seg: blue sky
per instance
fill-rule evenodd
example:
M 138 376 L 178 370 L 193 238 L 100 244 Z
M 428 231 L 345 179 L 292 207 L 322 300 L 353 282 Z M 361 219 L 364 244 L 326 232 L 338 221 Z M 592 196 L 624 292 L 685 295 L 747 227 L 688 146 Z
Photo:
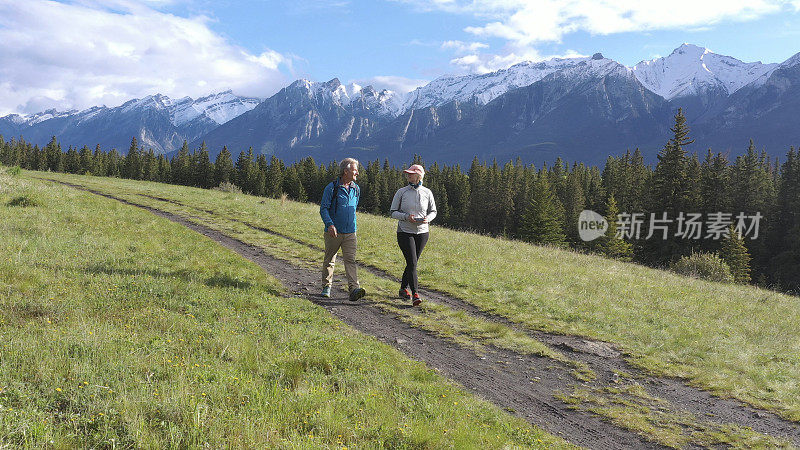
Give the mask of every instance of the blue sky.
M 37 112 L 47 108 L 68 109 L 101 105 L 116 106 L 129 99 L 161 92 L 171 97 L 198 96 L 229 88 L 238 94 L 267 97 L 298 77 L 322 82 L 332 78 L 404 92 L 444 74 L 493 71 L 523 60 L 539 60 L 557 56 L 591 55 L 597 51 L 630 67 L 640 61 L 666 55 L 685 41 L 746 61 L 781 62 L 800 51 L 800 0 L 703 1 L 675 0 L 668 2 L 616 0 L 353 0 L 270 1 L 196 0 L 0 0 L 0 114 Z

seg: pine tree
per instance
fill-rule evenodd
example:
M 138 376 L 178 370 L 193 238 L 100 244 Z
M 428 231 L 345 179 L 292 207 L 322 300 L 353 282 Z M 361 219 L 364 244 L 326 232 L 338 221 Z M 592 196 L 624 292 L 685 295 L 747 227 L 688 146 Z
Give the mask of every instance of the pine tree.
M 153 149 L 149 148 L 147 152 L 143 156 L 143 160 L 142 165 L 143 169 L 143 173 L 142 175 L 144 180 L 153 181 L 160 181 L 159 174 L 158 160 Z
M 686 172 L 686 200 L 683 206 L 683 210 L 686 212 L 696 212 L 701 210 L 703 201 L 702 196 L 702 169 L 696 154 L 694 154 L 688 160 Z
M 632 245 L 621 237 L 617 237 L 617 223 L 619 211 L 615 198 L 612 193 L 608 199 L 606 209 L 607 212 L 605 218 L 608 223 L 608 228 L 605 235 L 598 239 L 599 249 L 602 253 L 609 257 L 626 261 L 630 260 L 633 253 L 633 249 Z
M 214 167 L 210 160 L 208 150 L 204 140 L 196 156 L 197 162 L 195 166 L 194 181 L 193 185 L 207 189 L 214 186 L 215 176 Z
M 480 163 L 476 155 L 472 162 L 469 173 L 469 190 L 470 194 L 466 225 L 473 229 L 483 231 L 485 223 L 487 198 L 486 187 L 486 166 Z
M 686 124 L 686 120 L 681 108 L 674 117 L 675 125 L 670 129 L 674 135 L 657 156 L 658 162 L 653 175 L 652 212 L 668 212 L 672 217 L 676 213 L 683 210 L 686 205 L 689 194 L 689 187 L 687 181 L 687 172 L 688 160 L 686 151 L 684 147 L 694 142 L 688 138 L 689 129 Z
M 140 150 L 136 138 L 133 137 L 127 154 L 123 162 L 122 177 L 137 180 L 142 179 L 142 167 L 140 155 Z
M 759 155 L 752 140 L 751 140 L 745 155 L 737 157 L 731 169 L 730 187 L 731 195 L 730 203 L 734 216 L 743 213 L 750 216 L 760 213 L 764 218 L 759 226 L 761 230 L 769 229 L 772 225 L 770 219 L 774 217 L 773 212 L 776 196 L 770 164 L 764 153 Z M 748 247 L 752 256 L 752 263 L 753 275 L 757 277 L 763 273 L 770 260 L 770 249 L 766 248 L 763 236 L 758 239 L 752 239 L 752 236 L 748 236 Z
M 710 148 L 701 167 L 701 210 L 703 213 L 720 212 L 725 212 L 730 210 L 729 200 L 730 196 L 728 192 L 730 177 L 727 158 L 721 153 L 714 155 Z
M 640 150 L 636 148 L 629 161 L 630 183 L 630 190 L 625 204 L 621 205 L 623 212 L 641 212 L 645 210 L 647 202 L 646 197 L 651 180 L 652 174 L 650 168 L 644 164 L 644 160 Z
M 106 165 L 106 157 L 104 153 L 103 153 L 99 144 L 97 144 L 95 148 L 94 152 L 92 156 L 92 165 L 90 170 L 93 175 L 100 176 L 108 176 Z
M 71 173 L 75 174 L 80 172 L 80 158 L 78 152 L 70 145 L 64 159 L 64 171 L 67 173 Z
M 43 148 L 46 159 L 46 164 L 42 170 L 48 170 L 56 172 L 63 172 L 63 156 L 61 147 L 55 136 L 52 136 L 51 141 Z
M 189 185 L 192 181 L 191 165 L 188 142 L 184 141 L 181 148 L 171 161 L 171 168 L 173 183 L 183 185 Z
M 567 242 L 573 245 L 580 245 L 584 242 L 580 238 L 578 232 L 578 225 L 580 213 L 585 209 L 585 199 L 580 179 L 580 174 L 574 170 L 567 175 L 567 179 L 565 185 L 565 200 L 563 204 L 565 214 L 564 219 Z
M 158 181 L 163 182 L 170 182 L 172 178 L 171 172 L 171 168 L 169 160 L 162 154 L 158 156 Z
M 121 177 L 121 158 L 118 151 L 113 147 L 107 156 L 107 170 L 108 176 L 113 177 Z
M 668 220 L 675 220 L 681 212 L 692 212 L 691 197 L 691 190 L 687 170 L 689 163 L 684 147 L 694 142 L 688 136 L 689 129 L 683 112 L 680 108 L 674 118 L 675 124 L 671 129 L 673 136 L 657 156 L 658 162 L 652 177 L 649 212 L 651 217 L 662 218 L 666 212 Z M 665 264 L 691 252 L 691 240 L 678 240 L 671 237 L 662 240 L 655 235 L 642 243 L 641 254 L 642 259 L 652 264 Z
M 563 229 L 563 221 L 564 213 L 562 205 L 550 187 L 547 173 L 544 168 L 539 174 L 534 184 L 528 206 L 521 225 L 520 234 L 523 239 L 531 243 L 561 246 L 566 245 Z
M 749 283 L 751 279 L 750 274 L 750 256 L 745 243 L 743 236 L 736 232 L 733 226 L 729 226 L 728 235 L 723 239 L 720 251 L 720 256 L 729 266 L 735 282 L 742 283 Z
M 500 219 L 498 226 L 498 233 L 508 237 L 514 234 L 515 220 L 514 200 L 518 186 L 516 182 L 516 172 L 513 163 L 509 162 L 504 165 L 500 175 L 500 181 L 501 185 L 496 199 L 499 211 Z M 439 202 L 437 198 L 437 208 Z
M 214 164 L 215 173 L 214 180 L 214 186 L 219 186 L 221 183 L 226 182 L 231 183 L 232 181 L 234 169 L 232 158 L 227 146 L 223 146 L 222 151 L 218 154 Z
M 731 204 L 735 211 L 741 211 L 751 214 L 757 212 L 767 215 L 774 203 L 775 191 L 769 165 L 764 155 L 759 155 L 752 140 L 751 140 L 745 155 L 737 157 L 733 166 L 730 180 L 732 192 Z
M 790 148 L 786 160 L 780 170 L 779 186 L 775 214 L 776 219 L 770 227 L 767 246 L 776 251 L 771 255 L 769 263 L 770 274 L 773 279 L 782 289 L 796 293 L 800 293 L 800 156 L 796 153 L 794 148 Z
M 265 195 L 275 198 L 279 197 L 283 192 L 283 175 L 284 167 L 283 162 L 273 155 L 270 160 L 269 168 L 267 172 L 265 183 Z
M 295 166 L 291 166 L 285 171 L 285 175 L 283 178 L 283 191 L 287 193 L 293 200 L 304 202 L 307 198 L 307 195 L 298 175 Z
M 79 173 L 84 174 L 88 173 L 92 173 L 92 154 L 90 149 L 85 145 L 81 149 L 79 153 Z

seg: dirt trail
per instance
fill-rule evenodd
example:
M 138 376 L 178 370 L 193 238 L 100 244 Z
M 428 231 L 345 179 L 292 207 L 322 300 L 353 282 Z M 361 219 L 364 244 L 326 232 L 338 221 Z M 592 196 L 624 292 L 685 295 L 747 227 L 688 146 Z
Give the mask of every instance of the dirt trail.
M 172 213 L 136 203 L 82 186 L 55 180 L 50 180 L 141 208 L 187 227 L 216 241 L 261 266 L 266 271 L 280 280 L 294 293 L 324 307 L 345 323 L 402 351 L 410 357 L 424 362 L 444 375 L 506 410 L 575 444 L 590 448 L 664 448 L 631 431 L 614 425 L 593 414 L 573 409 L 554 395 L 571 393 L 576 387 L 601 389 L 635 384 L 644 388 L 649 395 L 669 401 L 672 410 L 691 414 L 705 422 L 735 424 L 788 440 L 800 448 L 800 424 L 786 420 L 771 412 L 750 407 L 736 400 L 718 398 L 705 391 L 689 386 L 677 379 L 651 376 L 630 365 L 614 345 L 573 336 L 556 335 L 528 329 L 504 317 L 485 312 L 462 300 L 431 289 L 420 289 L 427 301 L 437 302 L 487 320 L 504 324 L 529 335 L 571 358 L 586 363 L 597 375 L 595 381 L 580 383 L 571 374 L 572 367 L 548 358 L 520 354 L 492 347 L 482 356 L 423 330 L 409 326 L 395 314 L 387 313 L 369 303 L 348 301 L 345 292 L 335 289 L 332 298 L 325 299 L 317 295 L 319 274 L 274 257 L 261 249 Z M 319 248 L 269 229 L 233 219 L 226 219 L 315 249 Z M 376 267 L 360 263 L 362 268 L 378 276 L 398 281 L 395 277 Z M 216 215 L 214 211 L 204 210 L 169 199 L 139 194 L 159 201 L 168 202 Z

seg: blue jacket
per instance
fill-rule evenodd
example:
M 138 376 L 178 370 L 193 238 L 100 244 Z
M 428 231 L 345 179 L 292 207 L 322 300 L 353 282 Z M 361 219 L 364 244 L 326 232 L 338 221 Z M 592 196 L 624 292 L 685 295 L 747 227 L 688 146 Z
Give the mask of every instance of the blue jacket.
M 320 215 L 324 224 L 324 230 L 325 232 L 332 223 L 336 228 L 338 233 L 352 233 L 356 232 L 356 210 L 360 195 L 360 188 L 354 182 L 349 189 L 341 185 L 339 178 L 337 180 L 328 184 L 324 189 L 320 206 Z M 334 188 L 335 188 L 337 198 L 334 202 Z M 335 211 L 332 209 L 335 205 Z

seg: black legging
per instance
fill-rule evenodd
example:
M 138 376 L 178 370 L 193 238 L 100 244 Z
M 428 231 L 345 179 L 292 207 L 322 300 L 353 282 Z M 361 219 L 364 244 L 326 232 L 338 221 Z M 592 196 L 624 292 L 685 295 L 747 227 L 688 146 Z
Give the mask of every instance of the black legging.
M 398 244 L 402 251 L 406 261 L 406 266 L 401 283 L 401 288 L 410 287 L 412 293 L 416 293 L 418 289 L 417 262 L 427 242 L 429 236 L 428 232 L 418 234 L 399 232 L 397 234 Z

